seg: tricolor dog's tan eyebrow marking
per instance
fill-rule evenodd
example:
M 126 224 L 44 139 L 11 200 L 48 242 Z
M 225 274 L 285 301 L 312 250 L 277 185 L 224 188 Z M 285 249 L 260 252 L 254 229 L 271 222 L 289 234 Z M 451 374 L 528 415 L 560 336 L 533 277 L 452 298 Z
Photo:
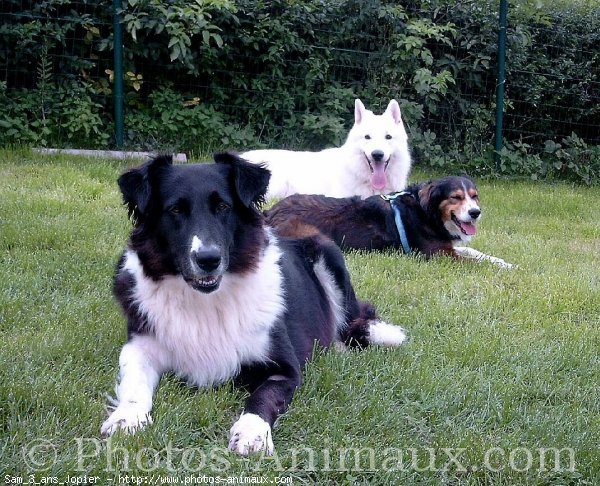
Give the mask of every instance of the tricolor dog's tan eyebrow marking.
M 462 186 L 463 186 L 464 193 L 468 195 L 469 197 L 473 199 L 478 197 L 478 192 L 476 188 L 474 187 L 469 187 L 468 190 L 464 183 L 463 182 Z
M 453 198 L 464 199 L 465 195 L 465 191 L 464 193 L 463 190 L 458 189 L 450 193 L 449 198 Z

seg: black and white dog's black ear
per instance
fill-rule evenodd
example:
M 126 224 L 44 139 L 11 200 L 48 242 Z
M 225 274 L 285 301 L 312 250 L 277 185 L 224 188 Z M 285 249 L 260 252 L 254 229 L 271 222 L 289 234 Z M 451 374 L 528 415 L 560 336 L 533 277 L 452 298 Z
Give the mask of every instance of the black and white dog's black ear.
M 118 184 L 122 194 L 124 203 L 127 207 L 129 216 L 136 222 L 143 216 L 147 209 L 150 200 L 151 192 L 151 181 L 154 174 L 159 170 L 164 167 L 172 165 L 172 156 L 164 155 L 151 160 L 135 168 L 130 169 L 121 175 L 118 179 Z
M 233 186 L 239 198 L 243 205 L 249 208 L 253 206 L 258 208 L 264 201 L 264 200 L 271 174 L 263 165 L 250 163 L 232 152 L 214 153 L 214 159 L 216 163 L 229 165 L 232 169 L 231 174 Z

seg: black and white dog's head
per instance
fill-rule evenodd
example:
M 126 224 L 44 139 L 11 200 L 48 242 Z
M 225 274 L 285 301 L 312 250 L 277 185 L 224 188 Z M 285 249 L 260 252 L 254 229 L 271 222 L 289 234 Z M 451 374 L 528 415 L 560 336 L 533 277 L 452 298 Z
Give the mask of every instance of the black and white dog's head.
M 219 153 L 214 156 L 216 164 L 199 164 L 173 165 L 171 157 L 161 156 L 125 173 L 117 180 L 134 226 L 129 246 L 138 253 L 146 274 L 155 280 L 168 275 L 179 275 L 194 289 L 206 293 L 217 290 L 225 273 L 242 273 L 254 269 L 266 239 L 259 207 L 264 198 L 270 177 L 269 171 L 260 166 L 248 163 L 232 153 Z

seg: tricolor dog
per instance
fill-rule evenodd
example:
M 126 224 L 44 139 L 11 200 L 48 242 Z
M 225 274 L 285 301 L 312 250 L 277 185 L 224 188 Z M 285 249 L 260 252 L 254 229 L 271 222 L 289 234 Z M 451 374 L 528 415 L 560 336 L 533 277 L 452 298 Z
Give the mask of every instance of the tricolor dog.
M 476 226 L 482 215 L 478 189 L 469 177 L 447 177 L 429 182 L 412 185 L 404 191 L 384 196 L 373 196 L 363 200 L 358 197 L 337 199 L 320 196 L 296 195 L 283 199 L 266 213 L 268 223 L 282 234 L 298 237 L 321 233 L 332 239 L 343 249 L 383 250 L 388 249 L 398 249 L 406 253 L 417 253 L 427 257 L 439 254 L 445 254 L 457 258 L 470 258 L 480 261 L 485 260 L 506 268 L 514 266 L 501 259 L 485 254 L 466 246 L 476 233 Z
M 173 165 L 170 157 L 159 157 L 124 173 L 118 182 L 134 226 L 116 272 L 114 291 L 127 319 L 128 339 L 120 354 L 120 371 L 115 408 L 100 429 L 105 437 L 121 429 L 130 433 L 150 423 L 154 391 L 162 375 L 170 371 L 199 387 L 215 386 L 233 378 L 251 392 L 242 413 L 230 429 L 229 448 L 243 455 L 258 451 L 273 452 L 272 428 L 277 417 L 285 411 L 302 379 L 301 371 L 317 343 L 325 347 L 335 343 L 365 346 L 369 344 L 400 345 L 407 338 L 402 328 L 379 321 L 371 304 L 357 301 L 341 252 L 334 243 L 320 235 L 299 239 L 280 238 L 264 223 L 259 208 L 267 189 L 270 173 L 261 166 L 248 163 L 233 154 L 215 154 L 215 164 Z

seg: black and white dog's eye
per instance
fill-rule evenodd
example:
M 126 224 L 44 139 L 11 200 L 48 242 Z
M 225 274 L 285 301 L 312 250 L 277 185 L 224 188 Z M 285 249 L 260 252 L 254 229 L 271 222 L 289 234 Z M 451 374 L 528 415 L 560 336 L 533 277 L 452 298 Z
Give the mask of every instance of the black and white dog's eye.
M 181 207 L 177 204 L 176 204 L 169 207 L 168 210 L 171 214 L 177 215 L 181 213 Z
M 218 203 L 216 207 L 216 211 L 220 213 L 228 211 L 230 209 L 231 209 L 230 205 L 222 201 Z
M 371 138 L 372 137 L 368 134 L 363 137 L 367 140 L 370 140 Z
M 388 134 L 385 136 L 386 141 L 387 140 L 391 140 L 392 139 L 392 135 Z

